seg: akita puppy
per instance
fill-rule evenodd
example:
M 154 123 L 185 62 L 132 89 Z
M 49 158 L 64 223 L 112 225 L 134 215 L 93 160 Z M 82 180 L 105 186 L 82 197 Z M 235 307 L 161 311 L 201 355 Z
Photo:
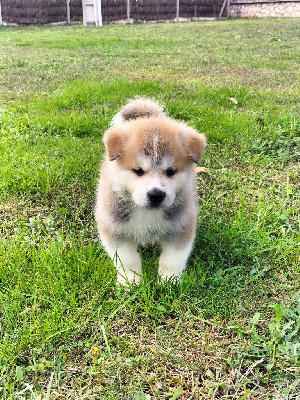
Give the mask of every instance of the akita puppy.
M 120 110 L 114 118 L 111 127 L 103 134 L 106 152 L 100 173 L 95 210 L 95 216 L 101 242 L 112 259 L 117 269 L 118 283 L 139 282 L 142 274 L 142 264 L 138 247 L 161 242 L 162 249 L 159 261 L 158 273 L 163 278 L 174 276 L 181 276 L 192 248 L 196 232 L 198 204 L 196 191 L 195 168 L 207 143 L 205 137 L 183 123 L 174 121 L 167 116 L 160 105 L 149 99 L 140 98 L 131 101 Z

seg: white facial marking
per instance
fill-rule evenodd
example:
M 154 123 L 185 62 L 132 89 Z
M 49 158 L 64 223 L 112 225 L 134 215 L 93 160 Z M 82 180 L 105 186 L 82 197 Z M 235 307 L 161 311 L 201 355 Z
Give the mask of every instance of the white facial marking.
M 163 171 L 164 171 L 173 166 L 172 164 L 173 162 L 173 157 L 169 156 L 165 156 L 161 161 L 159 165 L 159 168 Z
M 157 164 L 159 160 L 158 157 L 158 139 L 159 141 L 158 135 L 154 135 L 153 142 L 153 163 L 156 164 Z
M 139 163 L 139 167 L 140 167 L 145 171 L 150 171 L 152 167 L 151 164 L 151 159 L 143 154 L 139 154 L 137 158 Z

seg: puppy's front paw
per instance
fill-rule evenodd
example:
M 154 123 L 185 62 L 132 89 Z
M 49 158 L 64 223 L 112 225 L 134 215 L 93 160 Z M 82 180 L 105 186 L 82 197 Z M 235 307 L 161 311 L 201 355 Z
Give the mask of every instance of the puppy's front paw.
M 137 243 L 128 241 L 121 244 L 117 247 L 107 245 L 106 248 L 109 249 L 109 253 L 113 260 L 115 266 L 117 270 L 117 283 L 122 286 L 128 286 L 133 283 L 139 284 L 141 280 L 142 269 L 141 260 L 140 256 L 137 250 Z
M 159 266 L 158 273 L 162 280 L 166 280 L 171 278 L 173 277 L 177 277 L 179 278 L 182 274 L 182 270 L 185 268 L 184 267 L 180 269 L 180 271 L 176 271 L 173 269 L 166 267 Z
M 126 272 L 124 269 L 120 270 L 119 270 L 117 274 L 117 284 L 121 286 L 129 286 L 133 284 L 137 284 L 136 285 L 140 284 L 141 280 L 141 275 L 136 272 L 132 270 L 126 270 Z
M 189 241 L 186 245 L 181 247 L 181 248 L 169 243 L 164 243 L 162 249 L 162 253 L 160 257 L 159 263 L 159 267 L 158 272 L 162 279 L 167 279 L 173 277 L 181 277 L 182 273 L 186 266 L 187 260 L 191 250 L 193 241 Z

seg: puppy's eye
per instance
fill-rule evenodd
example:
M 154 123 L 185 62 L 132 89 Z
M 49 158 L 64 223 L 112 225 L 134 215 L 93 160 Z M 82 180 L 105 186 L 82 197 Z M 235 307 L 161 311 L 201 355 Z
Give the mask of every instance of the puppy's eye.
M 177 171 L 175 168 L 171 167 L 167 169 L 166 172 L 167 177 L 171 177 L 175 175 Z
M 133 167 L 133 172 L 138 176 L 140 177 L 144 175 L 145 173 L 145 171 L 140 167 L 135 167 L 134 169 Z

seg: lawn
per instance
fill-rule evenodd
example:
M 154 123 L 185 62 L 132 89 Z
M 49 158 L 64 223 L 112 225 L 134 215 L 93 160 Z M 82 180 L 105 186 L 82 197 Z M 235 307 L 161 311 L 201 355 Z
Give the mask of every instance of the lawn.
M 278 19 L 274 20 L 236 20 L 173 24 L 110 25 L 87 29 L 80 26 L 0 28 L 0 206 L 1 226 L 0 249 L 0 393 L 3 399 L 108 399 L 112 400 L 189 399 L 300 399 L 300 301 L 299 216 L 300 60 L 299 19 Z M 188 123 L 207 136 L 208 146 L 201 163 L 210 173 L 198 176 L 199 220 L 197 237 L 187 270 L 180 281 L 162 282 L 155 277 L 158 249 L 145 249 L 144 282 L 127 290 L 117 286 L 114 267 L 98 242 L 93 212 L 98 172 L 104 149 L 101 138 L 115 112 L 127 99 L 139 95 L 149 96 L 163 103 L 170 116 Z

